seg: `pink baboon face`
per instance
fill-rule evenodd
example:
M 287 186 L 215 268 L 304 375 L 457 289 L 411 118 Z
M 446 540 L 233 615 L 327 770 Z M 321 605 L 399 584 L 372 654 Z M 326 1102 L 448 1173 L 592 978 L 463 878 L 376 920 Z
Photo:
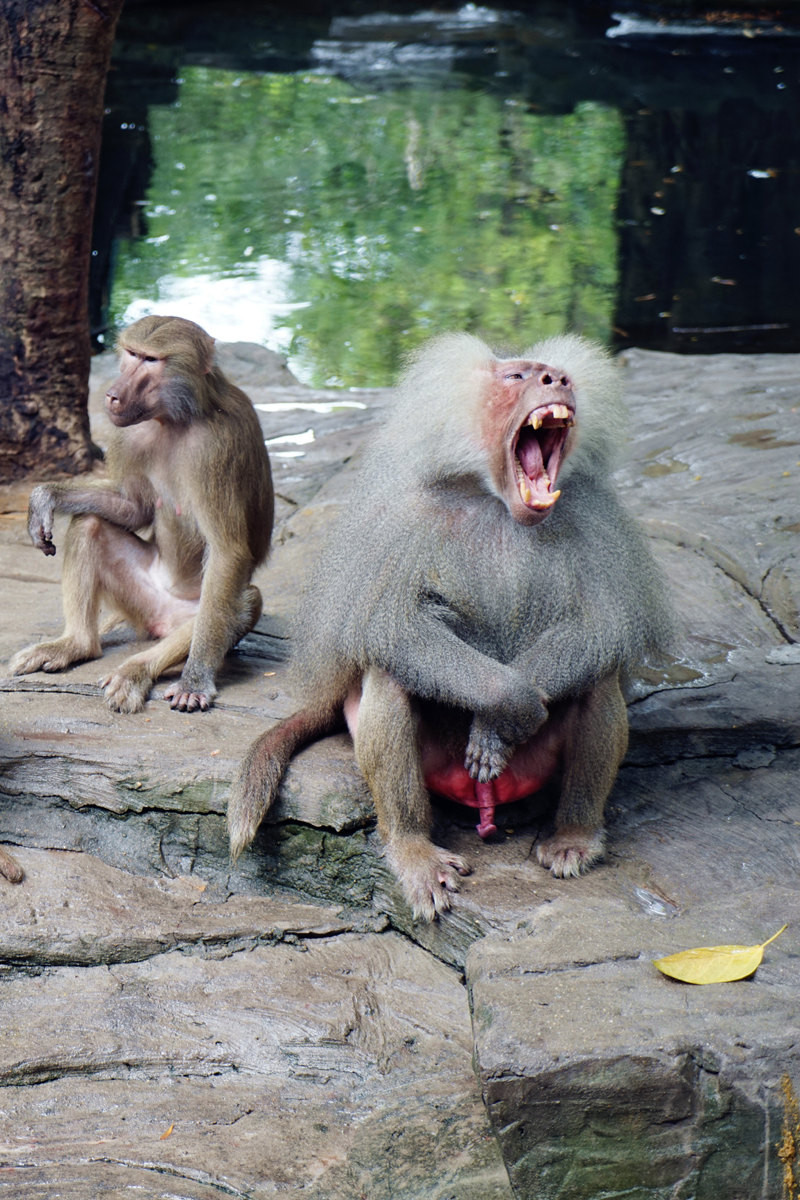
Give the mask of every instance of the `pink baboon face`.
M 498 360 L 493 365 L 489 395 L 485 404 L 482 425 L 482 439 L 489 456 L 493 478 L 513 518 L 521 524 L 532 525 L 543 521 L 561 496 L 556 486 L 560 469 L 572 446 L 576 412 L 576 403 L 570 378 L 566 373 L 543 364 L 524 360 Z

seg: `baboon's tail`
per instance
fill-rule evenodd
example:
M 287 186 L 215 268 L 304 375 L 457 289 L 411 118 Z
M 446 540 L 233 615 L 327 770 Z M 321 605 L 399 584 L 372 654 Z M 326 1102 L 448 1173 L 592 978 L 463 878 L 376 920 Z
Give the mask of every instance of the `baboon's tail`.
M 0 847 L 0 873 L 8 880 L 13 883 L 20 883 L 24 877 L 24 872 L 22 868 L 12 856 L 4 849 Z
M 234 861 L 251 842 L 277 794 L 283 775 L 292 756 L 305 745 L 344 726 L 341 700 L 326 705 L 310 706 L 298 711 L 258 737 L 249 747 L 233 785 L 228 802 L 227 816 L 231 855 Z

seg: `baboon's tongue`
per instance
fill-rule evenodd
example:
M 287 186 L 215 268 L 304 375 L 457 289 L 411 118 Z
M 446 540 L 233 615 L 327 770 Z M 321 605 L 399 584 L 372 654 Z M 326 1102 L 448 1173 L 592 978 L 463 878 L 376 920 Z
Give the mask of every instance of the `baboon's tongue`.
M 523 436 L 519 438 L 517 449 L 517 457 L 527 477 L 534 483 L 540 480 L 544 470 L 542 453 L 538 438 L 534 435 Z

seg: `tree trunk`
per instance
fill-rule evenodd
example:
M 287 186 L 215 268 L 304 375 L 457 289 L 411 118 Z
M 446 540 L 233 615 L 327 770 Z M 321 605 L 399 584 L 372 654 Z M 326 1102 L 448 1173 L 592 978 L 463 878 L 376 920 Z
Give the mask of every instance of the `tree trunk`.
M 35 474 L 75 473 L 90 468 L 92 461 L 87 405 L 90 351 L 87 298 L 92 226 L 105 85 L 115 27 L 124 0 L 4 0 L 0 9 L 0 220 L 0 482 Z

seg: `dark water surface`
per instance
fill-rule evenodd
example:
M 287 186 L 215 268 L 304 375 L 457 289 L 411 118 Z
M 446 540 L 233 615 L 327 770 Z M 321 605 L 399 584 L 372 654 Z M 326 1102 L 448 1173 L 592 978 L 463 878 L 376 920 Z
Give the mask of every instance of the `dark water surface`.
M 352 385 L 389 384 L 404 353 L 435 331 L 466 328 L 509 350 L 567 327 L 612 344 L 691 352 L 800 351 L 800 25 L 734 20 L 677 24 L 615 17 L 604 4 L 526 4 L 524 13 L 472 5 L 425 11 L 382 4 L 378 15 L 320 5 L 282 7 L 236 1 L 225 5 L 128 3 L 120 26 L 108 92 L 92 283 L 92 323 L 99 342 L 112 340 L 115 327 L 147 311 L 171 311 L 196 319 L 222 340 L 251 339 L 288 354 L 293 370 L 307 382 Z

